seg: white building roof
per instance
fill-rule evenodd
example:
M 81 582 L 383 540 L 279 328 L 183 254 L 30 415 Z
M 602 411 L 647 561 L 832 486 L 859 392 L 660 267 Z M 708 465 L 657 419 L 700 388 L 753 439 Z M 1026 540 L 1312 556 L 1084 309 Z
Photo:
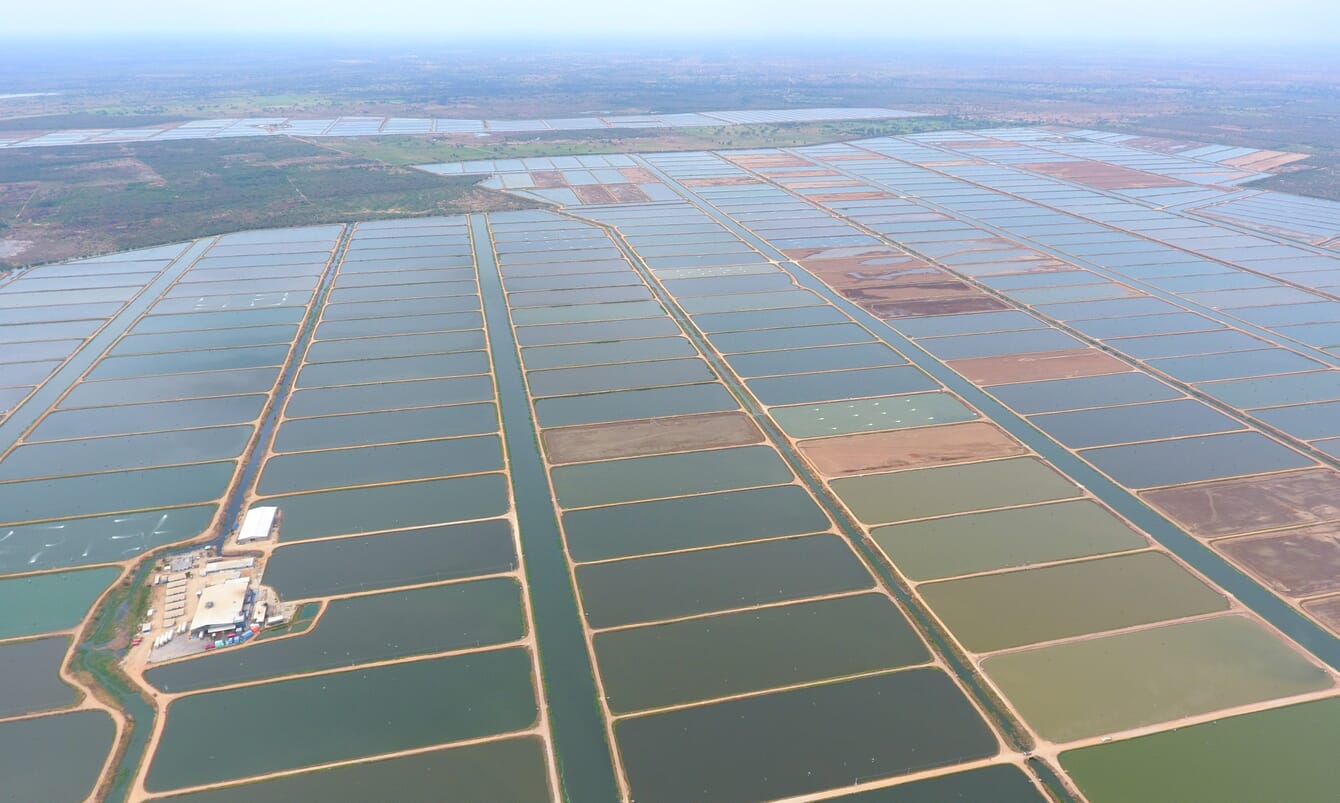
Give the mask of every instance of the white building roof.
M 198 600 L 196 609 L 189 630 L 194 631 L 204 628 L 212 628 L 235 624 L 242 621 L 245 598 L 249 583 L 248 578 L 239 578 L 206 587 Z
M 238 533 L 237 542 L 242 543 L 254 540 L 262 540 L 268 538 L 279 508 L 271 506 L 260 506 L 248 510 Z
M 205 575 L 226 571 L 231 571 L 252 568 L 256 560 L 252 557 L 243 557 L 241 558 L 235 558 L 223 559 L 207 562 L 204 571 Z

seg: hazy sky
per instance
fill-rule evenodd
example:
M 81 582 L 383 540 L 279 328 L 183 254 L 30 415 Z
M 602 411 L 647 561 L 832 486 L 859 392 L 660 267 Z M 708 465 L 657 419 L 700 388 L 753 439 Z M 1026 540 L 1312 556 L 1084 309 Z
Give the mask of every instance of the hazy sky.
M 224 33 L 294 33 L 357 35 L 403 34 L 421 36 L 622 34 L 723 35 L 736 30 L 756 38 L 773 34 L 838 34 L 903 38 L 932 36 L 1114 38 L 1145 40 L 1334 41 L 1340 49 L 1340 0 L 509 0 L 500 3 L 477 0 L 209 0 L 68 0 L 64 2 L 15 2 L 3 14 L 4 35 L 112 35 L 181 32 Z

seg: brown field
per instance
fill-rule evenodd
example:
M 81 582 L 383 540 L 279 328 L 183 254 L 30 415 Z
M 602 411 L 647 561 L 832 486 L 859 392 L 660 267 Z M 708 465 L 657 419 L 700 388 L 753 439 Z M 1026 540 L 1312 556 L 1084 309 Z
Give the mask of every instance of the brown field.
M 731 154 L 725 155 L 726 159 L 740 166 L 748 168 L 790 167 L 803 167 L 810 163 L 798 156 L 783 153 L 771 154 L 765 153 L 763 154 Z
M 816 157 L 818 161 L 828 162 L 855 161 L 868 160 L 874 158 L 879 158 L 871 154 L 835 154 L 821 155 Z
M 821 203 L 862 200 L 880 200 L 893 199 L 898 197 L 890 193 L 881 191 L 861 191 L 857 192 L 822 194 L 810 196 L 810 200 Z
M 531 171 L 529 174 L 531 180 L 537 188 L 546 189 L 552 189 L 567 187 L 567 181 L 560 171 Z
M 620 174 L 629 182 L 635 184 L 641 184 L 660 183 L 660 181 L 654 174 L 643 168 L 626 168 L 619 168 Z
M 1284 594 L 1296 597 L 1311 596 L 1340 590 L 1340 523 L 1330 523 L 1263 535 L 1228 540 L 1215 544 L 1227 555 L 1247 568 L 1272 588 Z
M 679 183 L 687 188 L 702 187 L 731 186 L 736 186 L 760 184 L 761 182 L 753 177 L 743 176 L 723 176 L 725 177 L 685 179 L 681 179 Z
M 1340 634 L 1340 597 L 1333 597 L 1302 605 L 1304 610 L 1333 632 Z
M 1075 162 L 1049 162 L 1021 165 L 1021 167 L 1068 181 L 1100 189 L 1127 189 L 1187 186 L 1186 182 L 1134 169 L 1100 162 L 1079 161 Z
M 583 204 L 607 204 L 615 202 L 615 197 L 606 185 L 595 184 L 593 185 L 578 185 L 569 187 Z
M 1144 500 L 1162 511 L 1193 535 L 1209 538 L 1340 520 L 1340 472 L 1326 467 L 1264 476 L 1232 479 L 1195 485 L 1162 489 L 1143 493 Z
M 1130 371 L 1131 367 L 1111 355 L 1091 348 L 1048 352 L 962 359 L 948 362 L 949 366 L 974 383 L 980 385 L 990 385 L 1092 376 Z
M 980 291 L 964 282 L 942 276 L 921 276 L 919 283 L 887 284 L 841 290 L 842 294 L 862 305 L 890 301 L 901 301 L 958 297 L 980 295 Z
M 941 140 L 939 144 L 943 147 L 954 149 L 999 148 L 1018 148 L 1021 144 L 1012 142 L 1000 140 L 991 140 L 984 139 L 980 140 L 962 141 L 951 140 L 947 141 Z
M 1224 160 L 1223 164 L 1243 169 L 1261 172 L 1270 172 L 1290 163 L 1308 158 L 1308 154 L 1282 152 L 1268 150 Z
M 940 269 L 928 265 L 914 258 L 907 258 L 899 264 L 881 266 L 859 265 L 846 260 L 825 263 L 822 269 L 813 271 L 832 287 L 842 292 L 868 289 L 887 286 L 912 286 L 956 279 Z M 884 259 L 879 262 L 893 262 L 893 259 Z
M 856 181 L 846 177 L 837 176 L 825 179 L 817 178 L 807 180 L 794 182 L 790 182 L 787 186 L 792 189 L 798 190 L 805 189 L 817 189 L 835 187 L 860 187 L 865 186 L 862 182 Z
M 1026 450 L 1010 436 L 992 424 L 981 422 L 969 422 L 950 425 L 832 437 L 802 442 L 797 447 L 825 477 L 835 477 L 891 470 L 927 467 L 1022 454 Z
M 617 203 L 640 203 L 650 201 L 650 199 L 642 189 L 634 184 L 609 184 L 605 186 Z
M 893 318 L 915 316 L 944 315 L 1011 309 L 1007 304 L 990 296 L 980 295 L 968 297 L 945 299 L 934 299 L 874 304 L 869 308 L 871 312 L 881 318 Z
M 762 442 L 763 436 L 750 417 L 740 412 L 729 412 L 568 427 L 548 430 L 543 433 L 543 442 L 550 462 L 556 464 L 650 455 L 750 444 Z

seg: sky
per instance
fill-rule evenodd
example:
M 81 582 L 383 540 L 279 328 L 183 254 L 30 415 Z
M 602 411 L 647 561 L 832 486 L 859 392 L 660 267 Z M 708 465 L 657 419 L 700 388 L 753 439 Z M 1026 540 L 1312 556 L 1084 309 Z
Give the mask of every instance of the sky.
M 384 36 L 431 37 L 620 35 L 725 36 L 737 32 L 754 38 L 783 35 L 886 37 L 890 39 L 929 38 L 1125 39 L 1134 41 L 1335 42 L 1340 49 L 1340 0 L 905 0 L 509 0 L 503 3 L 460 0 L 231 0 L 203 3 L 190 0 L 67 0 L 59 3 L 19 2 L 4 11 L 4 36 L 115 37 L 186 33 L 215 35 L 271 33 L 328 36 Z

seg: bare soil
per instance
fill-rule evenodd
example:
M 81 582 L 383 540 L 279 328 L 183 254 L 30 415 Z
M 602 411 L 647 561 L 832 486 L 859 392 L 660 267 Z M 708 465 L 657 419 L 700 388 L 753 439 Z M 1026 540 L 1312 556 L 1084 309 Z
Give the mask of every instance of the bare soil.
M 660 454 L 758 443 L 763 441 L 762 434 L 749 416 L 736 412 L 728 412 L 549 429 L 543 433 L 543 441 L 550 463 L 558 464 Z
M 1300 597 L 1340 591 L 1340 521 L 1317 525 L 1258 536 L 1232 539 L 1219 542 L 1215 545 L 1231 558 L 1244 566 L 1273 589 L 1289 596 Z
M 992 424 L 980 421 L 956 424 L 833 437 L 801 442 L 798 448 L 825 477 L 837 477 L 883 471 L 928 467 L 1021 454 L 1027 450 L 1007 434 Z
M 1122 166 L 1090 161 L 1050 162 L 1021 165 L 1025 169 L 1099 189 L 1126 189 L 1188 186 L 1186 182 Z
M 1130 371 L 1130 366 L 1112 356 L 1092 348 L 1050 352 L 971 358 L 952 361 L 947 364 L 975 384 L 989 385 L 1093 376 Z
M 1194 535 L 1205 539 L 1272 529 L 1316 524 L 1340 520 L 1340 471 L 1328 467 L 1263 476 L 1232 479 L 1202 484 L 1161 489 L 1142 493 L 1144 500 L 1167 514 Z

